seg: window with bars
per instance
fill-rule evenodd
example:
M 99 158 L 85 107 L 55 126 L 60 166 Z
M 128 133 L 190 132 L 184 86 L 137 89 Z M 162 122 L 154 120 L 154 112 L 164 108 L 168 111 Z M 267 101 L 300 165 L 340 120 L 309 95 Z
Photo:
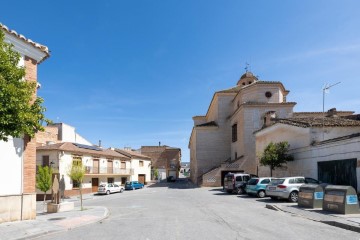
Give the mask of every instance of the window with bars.
M 237 124 L 234 124 L 232 127 L 232 142 L 236 142 L 237 140 Z

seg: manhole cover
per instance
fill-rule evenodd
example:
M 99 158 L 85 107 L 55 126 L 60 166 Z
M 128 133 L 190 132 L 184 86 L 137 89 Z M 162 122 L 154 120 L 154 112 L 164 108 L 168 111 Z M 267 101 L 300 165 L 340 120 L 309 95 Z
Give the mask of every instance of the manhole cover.
M 61 220 L 66 219 L 66 217 L 58 217 L 56 218 L 52 218 L 48 219 L 48 221 Z

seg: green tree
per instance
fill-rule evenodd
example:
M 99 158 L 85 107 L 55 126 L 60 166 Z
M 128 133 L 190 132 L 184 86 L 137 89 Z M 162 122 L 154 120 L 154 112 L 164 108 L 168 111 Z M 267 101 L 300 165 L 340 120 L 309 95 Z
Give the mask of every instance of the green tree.
M 80 163 L 81 164 L 75 163 L 73 162 L 69 169 L 68 168 L 67 174 L 73 182 L 74 185 L 74 183 L 78 184 L 80 197 L 81 205 L 81 210 L 83 210 L 83 206 L 82 189 L 82 185 L 83 179 L 85 175 L 85 167 Z
M 24 81 L 25 71 L 24 67 L 19 67 L 20 54 L 12 50 L 12 45 L 4 42 L 4 34 L 0 29 L 0 140 L 8 141 L 8 136 L 17 137 L 22 137 L 24 134 L 33 137 L 37 131 L 44 131 L 42 124 L 44 122 L 50 122 L 45 117 L 44 113 L 46 109 L 42 105 L 43 99 L 38 97 L 34 99 L 36 91 L 37 83 L 33 81 Z
M 39 166 L 38 171 L 36 175 L 36 188 L 43 192 L 44 192 L 44 195 L 43 206 L 45 212 L 45 207 L 46 193 L 51 189 L 52 185 L 52 169 L 47 166 Z
M 270 142 L 265 148 L 260 158 L 260 164 L 265 166 L 269 166 L 270 168 L 270 174 L 272 177 L 272 171 L 277 168 L 282 166 L 285 163 L 289 161 L 293 161 L 293 156 L 289 155 L 288 152 L 290 146 L 288 142 L 284 141 L 282 142 L 276 143 Z

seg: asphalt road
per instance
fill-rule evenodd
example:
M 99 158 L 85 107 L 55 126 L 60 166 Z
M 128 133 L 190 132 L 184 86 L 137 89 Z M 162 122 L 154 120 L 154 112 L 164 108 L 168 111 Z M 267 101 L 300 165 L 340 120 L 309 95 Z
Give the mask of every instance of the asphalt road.
M 286 213 L 265 208 L 266 203 L 271 203 L 270 199 L 259 199 L 251 197 L 231 195 L 222 192 L 220 188 L 196 188 L 184 181 L 174 183 L 161 183 L 143 189 L 114 194 L 107 196 L 96 196 L 84 201 L 84 206 L 106 206 L 110 212 L 110 216 L 101 222 L 52 235 L 48 235 L 40 239 L 71 239 L 77 240 L 84 239 L 88 240 L 97 239 L 130 239 L 159 240 L 186 239 L 227 239 L 314 239 L 318 240 L 343 239 L 360 239 L 360 234 L 313 221 Z

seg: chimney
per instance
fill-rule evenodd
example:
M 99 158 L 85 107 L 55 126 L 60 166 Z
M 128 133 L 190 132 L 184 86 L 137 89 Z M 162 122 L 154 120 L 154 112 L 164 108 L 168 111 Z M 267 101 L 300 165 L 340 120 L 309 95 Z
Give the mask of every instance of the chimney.
M 336 108 L 332 108 L 328 110 L 327 113 L 326 117 L 334 117 L 332 118 L 337 117 L 339 116 L 337 116 L 337 112 Z
M 265 113 L 264 119 L 264 123 L 263 127 L 267 127 L 271 125 L 272 121 L 271 120 L 276 118 L 276 112 L 274 111 L 269 111 Z

